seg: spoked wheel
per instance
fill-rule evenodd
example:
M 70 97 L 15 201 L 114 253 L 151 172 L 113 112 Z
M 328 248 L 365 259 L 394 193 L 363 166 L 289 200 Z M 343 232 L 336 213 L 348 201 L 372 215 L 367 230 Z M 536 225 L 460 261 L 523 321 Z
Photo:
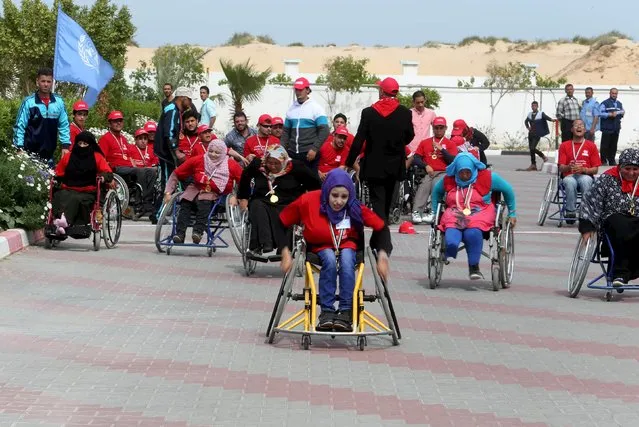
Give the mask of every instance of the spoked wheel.
M 102 239 L 101 232 L 99 231 L 93 231 L 93 250 L 95 251 L 99 251 L 101 242 L 101 237 Z
M 105 242 L 106 247 L 110 249 L 115 247 L 119 240 L 122 223 L 122 212 L 120 206 L 120 201 L 114 190 L 108 190 L 102 210 L 102 236 Z
M 379 275 L 376 268 L 376 264 L 377 260 L 370 247 L 367 249 L 368 255 L 373 273 L 376 289 L 378 300 L 385 314 L 388 325 L 392 332 L 392 337 L 393 345 L 399 345 L 399 339 L 401 339 L 401 333 L 396 316 L 388 288 L 386 284 Z
M 538 216 L 538 220 L 537 222 L 539 226 L 543 226 L 547 217 L 550 205 L 554 197 L 557 190 L 557 177 L 552 177 L 549 181 L 544 192 Z
M 227 220 L 229 227 L 230 232 L 235 245 L 239 252 L 242 253 L 242 241 L 243 231 L 242 229 L 244 225 L 241 209 L 237 206 L 231 207 L 229 201 L 231 197 L 226 197 L 226 214 Z
M 257 261 L 250 259 L 248 255 L 250 239 L 251 226 L 248 220 L 248 212 L 242 212 L 242 219 L 243 228 L 244 235 L 242 241 L 242 256 L 243 264 L 245 271 L 246 275 L 249 276 L 254 273 L 257 265 Z
M 568 284 L 569 296 L 574 299 L 578 294 L 580 290 L 587 273 L 589 265 L 593 257 L 597 245 L 596 238 L 593 237 L 585 239 L 580 235 L 573 257 L 569 273 Z
M 514 232 L 509 221 L 500 234 L 499 239 L 500 239 L 499 246 L 500 253 L 499 254 L 499 263 L 501 275 L 501 287 L 505 289 L 510 287 L 514 275 L 515 255 L 515 251 Z
M 429 235 L 428 258 L 428 273 L 430 289 L 435 289 L 440 283 L 443 270 L 443 249 L 440 234 L 435 228 L 431 228 Z
M 119 175 L 114 173 L 113 177 L 115 184 L 115 191 L 117 196 L 120 201 L 121 209 L 122 211 L 126 211 L 128 207 L 129 201 L 130 196 L 128 186 L 125 180 Z
M 175 193 L 168 202 L 169 203 L 164 204 L 159 214 L 155 232 L 155 244 L 158 252 L 164 252 L 162 245 L 170 238 L 172 237 L 175 231 L 175 222 L 177 219 L 179 212 L 180 206 L 177 202 L 182 193 Z M 170 254 L 170 251 L 166 252 Z
M 389 215 L 389 223 L 392 224 L 398 224 L 401 218 L 401 209 L 400 207 L 396 207 L 391 210 L 391 211 Z
M 276 300 L 270 320 L 267 328 L 266 335 L 268 338 L 268 343 L 273 343 L 276 334 L 275 329 L 279 323 L 283 312 L 289 298 L 295 279 L 294 266 L 290 271 L 286 273 L 282 281 Z M 296 260 L 295 264 L 299 263 Z

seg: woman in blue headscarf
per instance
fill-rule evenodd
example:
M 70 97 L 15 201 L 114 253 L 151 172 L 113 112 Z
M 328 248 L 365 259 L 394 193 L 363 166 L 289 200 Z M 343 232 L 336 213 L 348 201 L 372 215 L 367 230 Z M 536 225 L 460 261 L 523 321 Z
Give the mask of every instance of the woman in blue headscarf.
M 321 311 L 316 329 L 326 331 L 350 332 L 352 328 L 353 293 L 355 282 L 355 270 L 356 250 L 362 249 L 364 226 L 370 227 L 374 230 L 370 244 L 372 248 L 378 250 L 378 259 L 377 268 L 382 278 L 387 279 L 388 273 L 388 256 L 392 249 L 390 231 L 382 219 L 356 199 L 354 185 L 349 175 L 341 169 L 334 169 L 328 173 L 321 189 L 306 193 L 285 208 L 279 216 L 284 227 L 289 228 L 296 224 L 304 224 L 304 235 L 308 251 L 317 254 L 322 264 L 319 280 L 319 296 Z M 282 242 L 286 246 L 282 251 L 281 269 L 286 272 L 292 267 L 290 248 L 291 242 Z M 339 310 L 335 310 L 335 305 L 338 274 L 339 276 Z
M 445 232 L 446 258 L 456 258 L 460 242 L 464 242 L 468 256 L 469 270 L 469 279 L 474 280 L 483 279 L 479 266 L 483 242 L 483 232 L 490 230 L 494 225 L 496 213 L 495 206 L 490 199 L 493 191 L 502 193 L 508 207 L 510 220 L 513 227 L 516 223 L 516 213 L 515 196 L 512 186 L 496 173 L 486 169 L 485 165 L 469 153 L 459 153 L 451 164 L 446 168 L 446 176 L 435 185 L 432 195 L 433 207 L 433 212 L 437 211 L 438 204 L 441 199 L 445 201 L 446 208 L 440 222 L 439 229 Z

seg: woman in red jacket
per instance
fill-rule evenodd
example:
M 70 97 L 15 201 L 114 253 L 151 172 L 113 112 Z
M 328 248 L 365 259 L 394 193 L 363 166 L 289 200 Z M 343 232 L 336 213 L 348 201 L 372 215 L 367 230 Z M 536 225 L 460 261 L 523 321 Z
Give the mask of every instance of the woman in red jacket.
M 52 204 L 54 217 L 56 218 L 57 231 L 52 229 L 48 230 L 54 234 L 63 234 L 62 230 L 71 237 L 81 238 L 90 236 L 91 231 L 90 220 L 90 214 L 96 200 L 96 183 L 98 174 L 102 174 L 107 182 L 112 181 L 112 171 L 107 162 L 93 135 L 87 131 L 83 131 L 76 136 L 74 147 L 70 153 L 65 154 L 57 165 L 55 172 L 56 180 L 61 183 L 61 189 L 54 193 Z
M 388 274 L 388 256 L 392 249 L 390 232 L 384 221 L 371 210 L 356 200 L 354 184 L 348 174 L 339 168 L 328 173 L 321 189 L 304 194 L 281 212 L 280 219 L 283 225 L 288 228 L 296 224 L 304 224 L 304 236 L 309 251 L 317 254 L 322 263 L 319 280 L 319 297 L 321 308 L 317 330 L 348 332 L 352 331 L 352 299 L 355 282 L 355 262 L 358 243 L 363 240 L 364 226 L 372 227 L 374 231 L 370 243 L 373 248 L 378 250 L 377 270 L 385 281 Z M 290 248 L 291 242 L 282 242 L 283 248 L 281 266 L 283 271 L 288 271 L 292 264 Z M 339 274 L 339 311 L 335 310 L 337 279 Z
M 164 200 L 167 204 L 180 181 L 184 181 L 189 177 L 193 179 L 193 183 L 188 185 L 182 196 L 179 214 L 177 220 L 176 234 L 173 238 L 174 243 L 184 243 L 186 231 L 189 225 L 191 214 L 195 213 L 195 222 L 193 226 L 192 237 L 193 243 L 199 244 L 206 228 L 209 213 L 215 201 L 222 195 L 226 195 L 232 192 L 234 183 L 239 181 L 242 171 L 238 163 L 228 157 L 226 145 L 220 140 L 214 140 L 209 143 L 207 151 L 204 155 L 190 158 L 178 167 L 170 176 L 165 189 Z M 234 198 L 230 201 L 234 206 L 237 202 Z

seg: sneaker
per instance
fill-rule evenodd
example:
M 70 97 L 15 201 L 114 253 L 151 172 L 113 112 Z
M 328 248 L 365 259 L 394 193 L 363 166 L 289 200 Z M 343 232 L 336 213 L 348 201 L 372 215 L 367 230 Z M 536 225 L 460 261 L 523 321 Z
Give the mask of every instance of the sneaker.
M 431 213 L 427 213 L 429 214 L 422 214 L 421 218 L 423 223 L 428 224 L 432 224 L 434 220 L 434 215 Z
M 421 224 L 422 222 L 422 217 L 421 213 L 417 211 L 413 211 L 412 216 L 412 223 L 415 224 Z
M 612 285 L 614 287 L 619 287 L 626 286 L 628 282 L 624 278 L 618 277 L 613 280 Z
M 482 280 L 485 278 L 484 277 L 480 271 L 479 266 L 477 265 L 472 265 L 474 266 L 469 266 L 469 279 L 472 280 Z
M 149 219 L 152 225 L 156 225 L 158 222 L 158 220 L 155 214 L 151 214 L 150 216 L 149 214 Z
M 537 171 L 537 167 L 536 164 L 531 164 L 529 167 L 524 170 L 525 171 Z
M 344 310 L 336 314 L 333 320 L 333 330 L 340 332 L 352 332 L 352 310 Z
M 177 234 L 173 236 L 173 242 L 177 244 L 181 244 L 184 243 L 185 239 L 185 236 L 180 234 Z
M 542 155 L 542 160 L 544 163 L 548 162 L 548 157 L 544 155 Z
M 194 244 L 199 244 L 201 241 L 202 237 L 202 233 L 197 233 L 193 232 L 191 237 Z
M 316 326 L 316 331 L 330 331 L 333 329 L 334 323 L 335 312 L 322 311 L 319 317 L 318 322 Z

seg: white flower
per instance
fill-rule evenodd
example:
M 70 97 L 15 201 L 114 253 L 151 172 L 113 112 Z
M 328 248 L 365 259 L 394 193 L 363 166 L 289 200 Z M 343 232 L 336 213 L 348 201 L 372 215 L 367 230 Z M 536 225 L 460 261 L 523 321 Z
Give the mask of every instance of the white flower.
M 42 214 L 40 218 L 43 220 L 45 219 L 45 216 L 43 215 Z
M 38 185 L 37 190 L 37 191 L 41 191 L 42 190 L 40 185 Z
M 25 165 L 23 162 L 20 166 L 20 170 L 23 171 L 25 169 Z
M 46 208 L 49 209 L 53 208 L 52 207 L 52 204 L 49 202 L 46 203 Z
M 20 174 L 19 173 L 17 177 L 20 179 L 23 179 L 23 176 Z
M 0 214 L 4 213 L 1 208 L 0 210 Z

